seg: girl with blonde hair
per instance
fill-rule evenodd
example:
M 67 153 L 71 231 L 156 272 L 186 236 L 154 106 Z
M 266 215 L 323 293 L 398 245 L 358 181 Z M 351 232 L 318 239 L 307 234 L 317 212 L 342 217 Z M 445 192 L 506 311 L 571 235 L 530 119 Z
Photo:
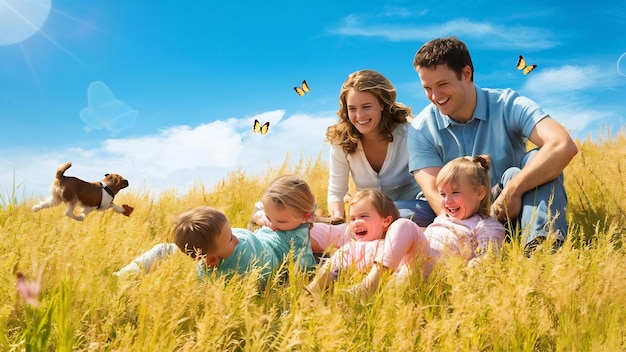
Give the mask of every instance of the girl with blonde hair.
M 425 278 L 429 273 L 428 264 L 444 260 L 451 255 L 459 256 L 468 262 L 469 266 L 474 266 L 480 262 L 489 248 L 493 251 L 498 251 L 502 244 L 506 233 L 504 226 L 494 217 L 490 216 L 489 212 L 491 197 L 490 181 L 489 177 L 490 159 L 485 155 L 471 157 L 460 157 L 449 162 L 439 171 L 436 182 L 440 197 L 440 204 L 444 211 L 426 229 L 424 233 L 428 241 L 430 251 L 427 257 L 421 258 L 425 269 Z M 375 258 L 374 262 L 380 264 L 373 266 L 366 278 L 351 290 L 367 296 L 374 294 L 383 272 L 396 268 L 388 264 L 411 248 L 412 243 L 405 241 L 397 234 L 388 234 L 385 239 L 385 245 L 380 255 Z
M 409 265 L 414 258 L 427 258 L 429 251 L 428 242 L 424 234 L 418 226 L 409 219 L 400 218 L 400 214 L 393 201 L 381 191 L 373 189 L 366 189 L 357 192 L 351 200 L 349 207 L 349 230 L 355 239 L 341 246 L 319 269 L 315 277 L 305 290 L 311 294 L 317 295 L 324 291 L 338 276 L 341 272 L 347 269 L 353 269 L 360 272 L 366 272 L 375 263 L 375 258 L 384 251 L 385 239 L 389 237 L 396 238 L 406 244 L 396 257 L 391 258 L 386 264 L 396 272 Z
M 284 263 L 292 253 L 298 271 L 306 272 L 314 268 L 316 264 L 312 251 L 309 233 L 315 207 L 315 199 L 308 184 L 302 179 L 293 175 L 279 176 L 268 186 L 261 200 L 264 206 L 267 218 L 272 222 L 270 227 L 265 226 L 253 232 L 243 228 L 231 228 L 226 217 L 222 212 L 207 206 L 199 206 L 183 212 L 174 219 L 172 229 L 174 243 L 160 243 L 134 260 L 115 274 L 119 275 L 136 271 L 150 272 L 155 262 L 171 255 L 179 250 L 197 261 L 197 272 L 199 278 L 215 275 L 245 274 L 256 268 L 261 272 L 261 286 L 265 285 L 269 276 L 281 268 L 287 268 Z

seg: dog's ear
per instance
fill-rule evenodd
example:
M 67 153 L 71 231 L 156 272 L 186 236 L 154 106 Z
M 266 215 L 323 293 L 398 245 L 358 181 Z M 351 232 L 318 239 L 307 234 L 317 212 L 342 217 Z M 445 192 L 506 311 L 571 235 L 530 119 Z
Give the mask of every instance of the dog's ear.
M 107 177 L 111 174 L 107 173 L 103 176 Z

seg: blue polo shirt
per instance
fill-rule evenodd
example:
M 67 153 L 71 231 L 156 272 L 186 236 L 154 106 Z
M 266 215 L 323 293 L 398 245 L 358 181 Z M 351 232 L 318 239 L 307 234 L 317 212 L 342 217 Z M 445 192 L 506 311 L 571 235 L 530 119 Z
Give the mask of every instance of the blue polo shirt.
M 487 153 L 491 158 L 491 181 L 494 185 L 498 183 L 506 169 L 514 166 L 519 167 L 526 150 L 526 142 L 536 124 L 548 115 L 533 101 L 510 89 L 485 89 L 475 86 L 477 102 L 472 119 L 465 123 L 457 123 L 448 116 L 442 114 L 438 108 L 431 103 L 415 117 L 408 132 L 409 169 L 411 173 L 427 167 L 441 167 L 446 163 L 460 156 L 474 156 Z

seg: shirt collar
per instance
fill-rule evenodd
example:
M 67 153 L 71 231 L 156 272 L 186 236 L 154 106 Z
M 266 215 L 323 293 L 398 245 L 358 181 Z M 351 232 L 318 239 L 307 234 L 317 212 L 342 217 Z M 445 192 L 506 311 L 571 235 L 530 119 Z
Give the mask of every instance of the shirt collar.
M 483 120 L 487 120 L 488 115 L 486 98 L 483 90 L 481 90 L 478 86 L 474 85 L 476 92 L 476 105 L 475 109 L 473 113 L 473 118 L 467 122 L 471 121 L 474 119 Z M 436 107 L 434 107 L 437 112 L 438 120 L 437 118 L 438 127 L 440 130 L 448 128 L 450 125 L 454 125 L 459 124 L 447 115 L 441 114 L 439 109 Z

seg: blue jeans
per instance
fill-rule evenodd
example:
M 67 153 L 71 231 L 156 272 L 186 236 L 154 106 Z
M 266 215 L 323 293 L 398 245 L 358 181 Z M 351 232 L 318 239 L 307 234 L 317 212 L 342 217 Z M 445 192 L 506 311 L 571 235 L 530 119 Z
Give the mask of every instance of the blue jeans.
M 421 197 L 420 199 L 410 200 L 398 200 L 394 201 L 394 203 L 400 212 L 401 217 L 409 218 L 415 223 L 419 226 L 423 227 L 427 226 L 432 223 L 436 215 L 430 207 L 426 199 Z
M 555 233 L 558 239 L 562 241 L 566 238 L 568 230 L 566 215 L 566 210 L 568 201 L 564 185 L 564 176 L 562 172 L 557 178 L 523 194 L 522 199 L 522 208 L 519 218 L 513 220 L 512 227 L 518 222 L 521 227 L 523 244 L 527 244 L 534 239 L 538 237 L 547 237 L 549 232 Z M 500 181 L 500 186 L 504 188 L 510 180 L 522 170 L 516 167 L 511 167 L 504 172 Z M 522 169 L 532 157 L 536 154 L 537 149 L 527 152 L 521 161 Z

